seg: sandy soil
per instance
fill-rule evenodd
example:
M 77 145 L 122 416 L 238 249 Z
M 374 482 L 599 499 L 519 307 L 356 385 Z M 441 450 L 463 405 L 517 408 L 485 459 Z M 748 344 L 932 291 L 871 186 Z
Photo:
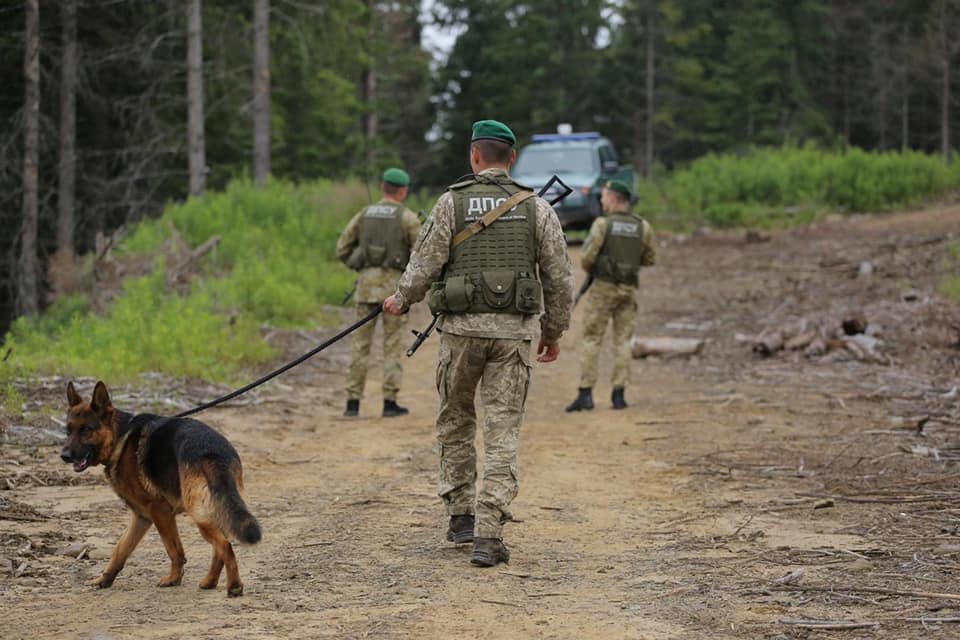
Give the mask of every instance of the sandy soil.
M 681 360 L 635 360 L 628 411 L 611 411 L 607 382 L 596 388 L 597 410 L 586 414 L 565 414 L 562 407 L 576 395 L 578 323 L 564 340 L 560 362 L 536 366 L 521 449 L 521 490 L 504 536 L 513 553 L 510 565 L 484 570 L 469 565 L 469 549 L 444 541 L 446 519 L 435 493 L 434 388 L 435 337 L 408 363 L 401 401 L 413 410 L 409 418 L 381 420 L 377 366 L 358 420 L 343 419 L 340 386 L 348 351 L 340 345 L 264 391 L 258 404 L 207 411 L 202 417 L 232 439 L 244 461 L 248 502 L 265 530 L 262 544 L 237 549 L 246 597 L 228 600 L 224 590 L 198 591 L 211 552 L 187 518 L 179 521 L 189 562 L 183 587 L 157 589 L 168 563 L 156 532 L 149 533 L 111 589 L 99 591 L 85 584 L 100 573 L 128 516 L 96 469 L 77 476 L 58 461 L 54 418 L 62 413 L 59 397 L 41 394 L 24 416 L 10 416 L 0 459 L 0 616 L 1 638 L 616 638 L 953 638 L 960 635 L 960 496 L 956 493 L 958 356 L 950 323 L 960 321 L 958 308 L 935 295 L 951 236 L 960 232 L 960 208 L 872 218 L 838 219 L 751 242 L 740 233 L 663 238 L 662 264 L 644 273 L 638 334 L 702 336 L 709 340 L 702 356 Z M 733 333 L 756 333 L 781 321 L 861 310 L 880 325 L 891 366 L 787 354 L 759 360 Z M 316 334 L 287 335 L 290 352 L 305 351 Z M 872 276 L 856 276 L 865 259 L 875 267 Z M 816 628 L 826 625 L 863 626 L 847 630 Z

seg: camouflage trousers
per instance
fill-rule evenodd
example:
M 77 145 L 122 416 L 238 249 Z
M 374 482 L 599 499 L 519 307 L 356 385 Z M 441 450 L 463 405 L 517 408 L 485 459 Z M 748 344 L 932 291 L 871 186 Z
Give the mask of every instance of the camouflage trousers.
M 586 298 L 580 361 L 580 388 L 594 387 L 598 379 L 598 361 L 602 343 L 608 322 L 612 319 L 613 331 L 614 365 L 612 380 L 613 387 L 625 387 L 629 381 L 631 361 L 630 344 L 637 316 L 636 288 L 623 285 L 615 285 L 600 281 L 594 284 Z
M 440 454 L 439 492 L 449 515 L 475 514 L 475 537 L 500 538 L 503 523 L 510 519 L 508 507 L 518 492 L 518 450 L 519 436 L 531 374 L 530 340 L 474 338 L 444 333 L 441 338 L 436 382 L 440 398 L 437 432 Z M 477 488 L 477 454 L 475 440 L 477 433 L 476 390 L 478 386 L 485 414 L 482 429 L 484 455 L 482 484 Z
M 385 313 L 380 315 L 383 328 L 383 400 L 396 400 L 402 380 L 403 329 L 406 325 L 406 316 L 395 316 Z M 346 391 L 348 399 L 357 400 L 362 398 L 367 374 L 368 360 L 377 321 L 371 321 L 356 330 L 352 335 L 352 356 L 346 378 Z M 361 319 L 378 307 L 380 303 L 357 303 L 356 308 L 356 318 Z

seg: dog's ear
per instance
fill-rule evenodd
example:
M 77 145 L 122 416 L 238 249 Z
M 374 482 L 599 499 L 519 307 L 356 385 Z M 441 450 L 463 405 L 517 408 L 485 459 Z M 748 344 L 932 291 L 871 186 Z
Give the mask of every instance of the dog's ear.
M 67 391 L 68 406 L 73 407 L 78 405 L 82 403 L 82 399 L 76 390 L 72 382 L 68 382 L 66 391 Z
M 106 411 L 112 407 L 111 401 L 106 386 L 102 381 L 98 381 L 95 387 L 90 405 L 92 410 L 99 416 L 103 416 Z

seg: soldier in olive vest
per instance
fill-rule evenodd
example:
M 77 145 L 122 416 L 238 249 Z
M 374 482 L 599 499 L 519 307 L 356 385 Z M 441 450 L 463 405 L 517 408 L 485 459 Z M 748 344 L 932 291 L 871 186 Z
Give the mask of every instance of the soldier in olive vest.
M 637 315 L 638 274 L 641 267 L 653 265 L 657 256 L 652 229 L 647 222 L 629 211 L 631 194 L 628 186 L 620 181 L 608 181 L 601 193 L 601 203 L 605 216 L 596 219 L 583 246 L 581 263 L 583 268 L 594 277 L 594 282 L 586 297 L 580 362 L 581 376 L 578 397 L 566 408 L 567 412 L 593 409 L 592 389 L 598 378 L 597 368 L 600 348 L 608 322 L 612 319 L 615 357 L 613 373 L 612 405 L 614 409 L 626 409 L 625 387 L 629 380 L 630 364 L 630 343 Z
M 379 202 L 366 207 L 353 217 L 339 238 L 336 249 L 338 258 L 358 273 L 355 298 L 357 319 L 364 317 L 381 304 L 383 299 L 395 290 L 397 282 L 409 259 L 410 252 L 420 232 L 420 223 L 417 215 L 403 205 L 409 185 L 409 175 L 399 168 L 390 168 L 384 172 L 381 188 L 384 196 Z M 396 401 L 402 378 L 403 329 L 407 325 L 404 318 L 383 315 L 383 417 L 393 417 L 408 414 L 408 409 L 398 405 Z M 352 356 L 346 380 L 347 399 L 345 416 L 357 416 L 367 374 L 367 362 L 376 323 L 371 321 L 353 333 Z
M 394 295 L 384 301 L 384 310 L 398 315 L 428 295 L 430 310 L 443 316 L 436 383 L 441 398 L 436 430 L 440 448 L 439 492 L 449 516 L 448 541 L 473 544 L 470 562 L 479 566 L 493 566 L 510 558 L 502 539 L 502 525 L 512 518 L 508 509 L 518 490 L 518 440 L 530 381 L 532 340 L 539 334 L 538 362 L 552 362 L 558 357 L 560 337 L 569 325 L 573 290 L 573 273 L 560 224 L 550 204 L 510 178 L 508 170 L 516 160 L 515 136 L 505 124 L 487 119 L 474 124 L 469 159 L 474 174 L 450 187 L 438 201 Z M 477 489 L 476 412 L 477 385 L 486 416 L 483 425 L 484 457 L 482 485 Z

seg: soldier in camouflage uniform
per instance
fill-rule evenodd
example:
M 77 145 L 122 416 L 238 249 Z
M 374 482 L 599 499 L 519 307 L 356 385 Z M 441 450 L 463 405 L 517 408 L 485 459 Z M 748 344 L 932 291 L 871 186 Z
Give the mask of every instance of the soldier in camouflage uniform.
M 420 223 L 417 215 L 403 205 L 409 185 L 409 175 L 401 169 L 391 168 L 384 172 L 381 187 L 384 196 L 380 201 L 364 208 L 353 217 L 339 238 L 336 249 L 338 258 L 351 268 L 359 272 L 356 287 L 356 315 L 358 319 L 364 317 L 382 304 L 383 299 L 394 291 L 398 280 L 409 259 L 410 252 L 420 232 Z M 408 409 L 398 405 L 396 401 L 402 378 L 403 329 L 406 325 L 405 317 L 383 316 L 383 417 L 393 417 L 408 414 Z M 357 416 L 367 374 L 367 363 L 376 323 L 371 321 L 353 333 L 352 356 L 346 380 L 347 403 L 344 416 Z
M 437 429 L 440 453 L 439 493 L 450 517 L 447 539 L 456 543 L 473 543 L 471 562 L 482 567 L 509 561 L 509 552 L 501 539 L 503 523 L 510 519 L 508 508 L 518 491 L 518 441 L 530 379 L 532 339 L 539 333 L 538 362 L 552 362 L 559 354 L 559 339 L 568 326 L 572 306 L 573 274 L 561 228 L 551 205 L 511 179 L 508 170 L 516 160 L 515 136 L 503 123 L 487 120 L 474 123 L 469 159 L 474 174 L 452 186 L 439 200 L 393 296 L 384 301 L 385 312 L 399 315 L 428 294 L 432 312 L 443 314 L 436 381 L 440 399 Z M 477 455 L 475 447 L 477 416 L 475 401 L 477 385 L 486 416 L 483 424 L 484 464 L 482 484 L 477 488 Z M 488 226 L 476 225 L 477 219 L 496 210 L 507 211 Z M 480 231 L 460 243 L 460 234 L 473 225 Z M 510 209 L 498 206 L 512 197 L 525 198 Z
M 567 412 L 593 409 L 592 389 L 598 378 L 597 366 L 601 344 L 609 319 L 613 321 L 613 343 L 615 354 L 613 377 L 612 403 L 614 409 L 623 409 L 627 407 L 624 395 L 630 372 L 630 343 L 637 316 L 638 273 L 641 267 L 655 264 L 656 252 L 652 229 L 646 221 L 629 211 L 631 194 L 628 186 L 621 181 L 608 181 L 601 193 L 601 202 L 605 216 L 595 219 L 583 248 L 581 265 L 595 280 L 586 297 L 580 362 L 581 376 L 578 398 L 566 408 Z

